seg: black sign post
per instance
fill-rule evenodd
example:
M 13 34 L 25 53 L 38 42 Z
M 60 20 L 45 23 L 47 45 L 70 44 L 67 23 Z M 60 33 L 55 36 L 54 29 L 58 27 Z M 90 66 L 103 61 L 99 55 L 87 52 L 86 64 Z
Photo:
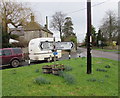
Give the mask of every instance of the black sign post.
M 91 0 L 87 0 L 87 74 L 91 74 L 92 73 L 91 60 Z
M 53 46 L 53 50 L 54 60 L 54 64 L 56 61 L 56 53 L 55 55 L 56 49 L 55 42 L 55 38 L 54 36 Z

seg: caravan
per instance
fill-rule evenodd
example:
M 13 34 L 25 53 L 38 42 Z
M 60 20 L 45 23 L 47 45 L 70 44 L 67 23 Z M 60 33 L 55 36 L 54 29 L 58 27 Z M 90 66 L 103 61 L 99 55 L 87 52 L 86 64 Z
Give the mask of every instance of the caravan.
M 28 49 L 29 51 L 29 55 L 30 61 L 35 61 L 44 60 L 51 59 L 51 61 L 54 57 L 52 50 L 45 50 L 41 48 L 41 43 L 46 42 L 53 42 L 54 40 L 54 38 L 36 38 L 31 40 L 30 40 L 28 48 L 30 49 Z M 57 50 L 58 54 L 57 53 L 56 58 L 61 58 L 61 50 Z M 60 42 L 61 40 L 62 39 L 56 38 L 55 37 L 55 42 Z

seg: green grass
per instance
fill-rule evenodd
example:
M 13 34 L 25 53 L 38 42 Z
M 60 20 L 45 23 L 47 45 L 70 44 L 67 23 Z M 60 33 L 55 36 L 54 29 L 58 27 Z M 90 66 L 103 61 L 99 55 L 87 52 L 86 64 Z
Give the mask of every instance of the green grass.
M 18 68 L 1 70 L 2 72 L 2 92 L 3 96 L 118 96 L 118 61 L 114 61 L 109 59 L 99 58 L 92 58 L 92 62 L 93 70 L 92 74 L 86 74 L 86 58 L 80 58 L 76 59 L 66 60 L 61 61 L 57 61 L 56 63 L 73 66 L 71 71 L 66 71 L 66 73 L 71 75 L 75 78 L 76 82 L 74 84 L 70 84 L 66 83 L 65 79 L 59 76 L 57 76 L 50 74 L 43 74 L 41 69 L 43 65 L 51 64 L 55 64 L 53 63 L 47 63 L 34 65 L 30 66 L 20 67 Z M 35 79 L 40 77 L 44 77 L 45 79 L 50 81 L 50 84 L 44 84 L 38 85 L 36 82 L 35 84 Z M 107 70 L 107 72 L 97 71 L 95 70 L 98 68 Z M 105 68 L 106 64 L 110 66 L 110 68 Z M 39 68 L 39 72 L 38 70 Z
M 120 50 L 114 50 L 106 49 L 96 48 L 93 50 L 98 50 L 106 52 L 120 52 Z

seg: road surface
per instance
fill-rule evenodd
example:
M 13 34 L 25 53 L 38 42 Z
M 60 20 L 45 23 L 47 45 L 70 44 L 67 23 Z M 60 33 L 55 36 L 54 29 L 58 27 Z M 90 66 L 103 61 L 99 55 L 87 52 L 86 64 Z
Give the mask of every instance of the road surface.
M 106 58 L 114 60 L 120 61 L 120 59 L 117 58 L 120 56 L 120 54 L 118 54 L 115 52 L 107 52 L 96 50 L 92 50 L 91 53 L 92 53 L 92 57 L 99 57 Z M 86 57 L 87 55 L 87 49 L 83 48 L 79 48 L 77 49 L 81 51 L 81 54 L 79 55 L 84 56 Z M 79 52 L 78 51 L 78 53 L 79 53 Z
M 106 58 L 118 61 L 120 61 L 120 59 L 117 58 L 120 56 L 120 54 L 118 54 L 114 52 L 107 52 L 96 50 L 92 50 L 91 53 L 92 53 L 92 57 L 99 57 Z M 77 52 L 72 52 L 71 54 L 71 58 L 75 58 L 80 56 L 81 57 L 87 57 L 87 49 L 83 48 L 79 48 L 79 46 Z M 70 54 L 66 53 L 61 56 L 63 57 L 58 60 L 60 60 L 69 59 L 69 55 Z M 39 61 L 41 62 L 31 63 L 31 65 L 43 63 L 47 62 L 45 61 Z M 24 62 L 23 61 L 22 66 L 28 66 L 28 62 Z M 4 68 L 0 67 L 0 69 L 1 69 L 12 68 L 10 67 L 2 67 Z

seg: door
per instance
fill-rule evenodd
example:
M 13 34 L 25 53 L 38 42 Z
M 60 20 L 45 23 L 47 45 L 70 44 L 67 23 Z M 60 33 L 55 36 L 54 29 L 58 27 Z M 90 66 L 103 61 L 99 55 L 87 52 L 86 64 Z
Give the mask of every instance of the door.
M 9 64 L 11 59 L 12 59 L 12 53 L 11 49 L 5 49 L 7 50 L 2 50 L 2 64 Z

